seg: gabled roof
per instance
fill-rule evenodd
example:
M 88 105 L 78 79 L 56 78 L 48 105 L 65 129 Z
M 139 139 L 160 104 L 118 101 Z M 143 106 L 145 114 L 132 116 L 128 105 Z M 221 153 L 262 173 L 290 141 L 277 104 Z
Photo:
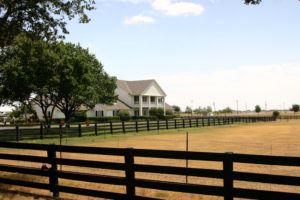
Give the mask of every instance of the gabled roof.
M 173 107 L 166 103 L 165 102 L 165 106 L 166 110 L 174 110 Z
M 165 93 L 154 79 L 149 79 L 151 80 L 141 80 L 133 81 L 117 80 L 117 86 L 128 92 L 129 94 L 134 95 L 139 95 L 143 93 L 149 86 L 151 83 L 155 83 L 160 89 L 164 94 L 166 94 Z
M 102 108 L 100 109 L 113 110 L 127 110 L 131 109 L 131 107 L 127 105 L 123 102 L 121 100 L 117 100 L 113 105 L 103 104 L 96 104 Z M 78 110 L 89 110 L 89 108 L 85 107 L 87 106 L 81 105 L 80 109 Z
M 114 105 L 101 104 L 101 107 L 103 107 L 103 109 L 112 110 L 127 110 L 131 109 L 130 107 L 121 101 L 119 100 L 117 100 L 116 103 L 112 104 Z

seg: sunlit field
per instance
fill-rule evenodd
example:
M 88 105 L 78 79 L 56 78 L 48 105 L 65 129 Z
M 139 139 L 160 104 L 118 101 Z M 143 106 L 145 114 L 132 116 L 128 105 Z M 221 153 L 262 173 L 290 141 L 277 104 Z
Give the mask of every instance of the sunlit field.
M 189 151 L 210 152 L 228 152 L 248 154 L 273 155 L 286 156 L 300 156 L 300 120 L 279 120 L 275 122 L 246 124 L 238 124 L 216 127 L 211 127 L 187 129 L 162 131 L 155 131 L 148 133 L 138 133 L 98 136 L 99 137 L 91 137 L 62 139 L 62 144 L 71 145 L 124 148 L 130 147 L 135 148 L 173 150 L 186 150 L 186 133 L 189 132 Z M 300 168 L 294 167 L 285 167 L 264 165 L 238 164 L 234 164 L 234 170 L 260 173 L 285 175 L 294 176 L 300 176 Z M 137 188 L 137 195 L 153 197 L 164 199 L 182 199 L 186 200 L 211 199 L 224 199 L 219 197 L 189 194 L 171 192 Z M 262 184 L 236 181 L 234 186 L 245 188 L 294 192 L 300 192 L 300 187 L 285 186 L 272 184 Z M 60 179 L 59 182 L 64 185 L 108 191 L 121 192 L 125 192 L 124 186 L 114 186 L 110 185 L 89 183 Z M 169 166 L 179 166 L 184 167 L 186 164 L 185 160 L 136 158 L 135 163 L 164 165 Z M 123 157 L 112 156 L 83 155 L 68 153 L 63 153 L 62 158 L 77 158 L 91 160 L 100 160 L 114 162 L 124 162 Z M 155 180 L 173 181 L 185 183 L 186 177 L 180 176 L 161 174 L 136 173 L 136 178 L 147 178 Z M 119 176 L 124 176 L 124 172 L 113 170 L 108 170 L 85 168 L 63 166 L 62 170 L 85 172 L 99 174 Z M 190 161 L 188 166 L 196 168 L 222 169 L 222 163 L 202 161 Z M 217 179 L 189 177 L 187 182 L 194 183 L 222 186 L 222 180 Z M 52 196 L 48 191 L 5 185 L 0 185 L 0 188 Z M 47 182 L 47 178 L 9 173 L 1 173 L 1 177 L 6 177 Z M 22 194 L 9 193 L 3 192 L 0 195 L 0 199 L 45 199 L 42 197 L 22 196 Z M 45 156 L 47 152 L 35 151 L 22 151 L 2 149 L 0 151 L 6 153 L 10 152 L 14 153 L 30 155 L 40 155 Z M 94 198 L 61 193 L 60 197 L 71 199 L 94 199 Z M 28 166 L 41 167 L 34 163 L 29 163 L 8 161 L 0 160 L 6 164 L 20 164 Z M 36 140 L 30 142 L 39 143 L 54 143 L 59 144 L 59 140 Z

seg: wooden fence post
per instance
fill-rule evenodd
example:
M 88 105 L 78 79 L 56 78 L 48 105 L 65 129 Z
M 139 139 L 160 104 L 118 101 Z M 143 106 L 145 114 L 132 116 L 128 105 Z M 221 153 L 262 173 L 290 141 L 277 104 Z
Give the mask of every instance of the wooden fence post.
M 125 123 L 126 122 L 122 121 L 122 128 L 124 135 L 126 132 L 125 127 Z
M 81 137 L 82 135 L 82 134 L 81 130 L 82 132 L 81 128 L 81 124 L 78 124 L 78 133 L 79 135 L 77 136 Z
M 159 126 L 160 126 L 159 120 L 157 120 L 157 130 L 161 129 L 160 128 Z
M 97 136 L 98 135 L 98 131 L 97 122 L 95 122 L 95 135 Z
M 51 168 L 49 170 L 49 178 L 50 190 L 53 194 L 53 197 L 57 197 L 59 196 L 59 192 L 56 187 L 58 184 L 58 178 L 56 174 L 57 170 L 57 164 L 55 158 L 56 160 L 56 151 L 54 150 L 55 144 L 51 144 L 48 149 L 47 151 L 48 159 L 48 163 L 51 164 Z
M 136 132 L 140 131 L 138 129 L 138 121 L 136 119 Z
M 204 122 L 204 118 L 202 116 L 202 126 L 204 127 L 205 126 Z
M 19 125 L 16 125 L 16 140 L 18 143 L 19 139 Z
M 208 122 L 208 126 L 210 126 L 210 117 L 207 118 Z
M 150 130 L 149 125 L 149 120 L 147 120 L 147 131 L 149 131 Z
M 184 129 L 185 127 L 185 121 L 186 120 L 182 119 L 182 125 Z
M 110 121 L 110 133 L 113 134 L 113 128 L 112 121 Z
M 189 119 L 189 125 L 191 129 L 192 126 L 191 119 Z
M 199 127 L 199 122 L 198 119 L 200 118 L 196 118 L 196 127 Z
M 177 120 L 175 118 L 175 129 L 177 129 Z
M 233 170 L 233 153 L 231 152 L 226 152 L 225 154 L 225 158 L 223 162 L 224 180 L 223 179 L 224 189 L 224 200 L 233 200 L 233 174 L 232 176 Z
M 168 119 L 166 119 L 166 129 L 168 130 L 169 129 L 168 126 Z
M 40 127 L 40 139 L 43 139 L 43 126 L 41 122 Z
M 125 173 L 126 185 L 126 189 L 127 199 L 134 199 L 135 195 L 135 182 L 134 184 L 135 177 L 134 166 L 133 168 L 134 163 L 133 148 L 128 148 L 126 149 L 125 150 Z
M 62 124 L 60 122 L 59 127 L 59 131 L 60 141 L 61 143 L 62 137 Z

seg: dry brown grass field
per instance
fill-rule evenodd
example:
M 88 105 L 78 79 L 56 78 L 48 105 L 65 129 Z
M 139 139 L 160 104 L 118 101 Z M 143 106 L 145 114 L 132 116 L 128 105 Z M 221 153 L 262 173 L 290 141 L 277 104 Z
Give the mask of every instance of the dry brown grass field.
M 229 152 L 249 154 L 277 155 L 284 156 L 300 156 L 300 120 L 282 120 L 274 122 L 249 124 L 239 124 L 227 126 L 199 128 L 167 131 L 162 131 L 148 135 L 142 134 L 135 134 L 126 137 L 121 135 L 113 138 L 103 139 L 99 140 L 96 138 L 81 141 L 77 138 L 67 140 L 67 144 L 71 145 L 124 148 L 128 147 L 148 149 L 185 150 L 186 146 L 186 136 L 185 132 L 189 131 L 189 150 L 203 152 Z M 264 165 L 234 164 L 234 171 L 242 171 L 271 174 L 276 174 L 294 176 L 300 176 L 300 168 L 294 167 L 285 167 Z M 171 192 L 137 188 L 138 195 L 167 199 L 182 200 L 219 199 L 224 199 L 219 197 L 189 194 Z M 300 193 L 300 187 L 296 187 L 270 184 L 262 184 L 246 182 L 234 182 L 236 187 L 256 189 L 295 192 Z M 121 192 L 125 192 L 125 187 L 101 184 L 97 184 L 60 179 L 59 182 L 64 185 L 108 191 Z M 185 160 L 137 158 L 135 163 L 153 164 L 171 166 L 185 166 Z M 111 156 L 83 155 L 68 153 L 62 153 L 63 158 L 77 158 L 91 160 L 99 160 L 120 162 L 124 162 L 123 157 Z M 106 170 L 63 166 L 63 170 L 85 172 L 89 173 L 119 176 L 124 176 L 124 172 L 113 170 Z M 136 173 L 136 178 L 145 178 L 168 181 L 185 182 L 185 176 L 179 176 L 160 174 Z M 222 163 L 202 161 L 190 161 L 188 166 L 197 168 L 218 169 L 222 169 Z M 46 191 L 0 184 L 0 188 L 44 195 L 51 195 L 51 192 Z M 189 183 L 196 183 L 212 185 L 223 185 L 222 180 L 217 179 L 189 177 Z M 26 196 L 13 192 L 7 193 L 3 191 L 0 195 L 0 199 L 46 199 L 43 197 L 38 197 Z M 47 182 L 48 179 L 40 177 L 27 176 L 11 173 L 0 173 L 0 177 L 18 178 L 43 182 Z M 1 149 L 0 151 L 29 155 L 41 155 L 46 156 L 46 152 L 32 151 L 22 151 Z M 96 199 L 94 198 L 62 193 L 59 196 L 69 199 Z M 29 166 L 40 167 L 39 165 L 32 163 L 17 162 L 1 160 L 1 163 L 14 164 L 19 164 Z

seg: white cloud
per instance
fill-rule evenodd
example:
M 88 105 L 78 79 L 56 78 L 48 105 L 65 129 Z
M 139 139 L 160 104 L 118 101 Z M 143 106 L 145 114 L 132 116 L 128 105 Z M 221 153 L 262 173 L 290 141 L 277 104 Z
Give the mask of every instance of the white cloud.
M 126 18 L 124 21 L 125 24 L 133 24 L 148 23 L 154 23 L 155 21 L 152 17 L 139 15 L 138 16 L 134 16 L 129 18 Z
M 215 101 L 217 110 L 230 106 L 231 108 L 236 109 L 236 100 L 239 100 L 239 110 L 245 110 L 246 106 L 247 108 L 253 110 L 255 105 L 259 104 L 264 109 L 266 100 L 269 109 L 282 109 L 284 105 L 286 109 L 295 103 L 299 104 L 300 100 L 300 86 L 299 82 L 300 70 L 300 65 L 270 65 L 266 66 L 246 66 L 233 69 L 221 69 L 211 72 L 196 72 L 188 74 L 178 74 L 158 77 L 154 77 L 163 88 L 167 94 L 167 102 L 170 104 L 176 104 L 184 108 L 188 105 L 194 107 L 211 105 Z
M 204 12 L 204 8 L 202 5 L 193 3 L 191 2 L 172 2 L 172 0 L 155 0 L 152 4 L 152 6 L 153 8 L 162 12 L 167 15 L 172 16 L 178 16 L 182 15 L 186 16 L 191 15 L 199 15 L 203 13 Z

